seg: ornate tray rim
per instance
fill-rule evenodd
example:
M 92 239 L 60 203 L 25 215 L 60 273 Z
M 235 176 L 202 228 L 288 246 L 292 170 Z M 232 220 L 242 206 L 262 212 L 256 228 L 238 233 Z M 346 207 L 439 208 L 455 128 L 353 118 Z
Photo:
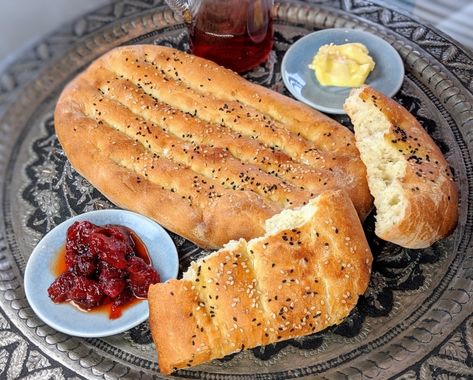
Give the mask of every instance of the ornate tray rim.
M 458 106 L 464 105 L 463 109 L 457 110 L 455 114 L 458 118 L 457 124 L 464 130 L 460 131 L 468 142 L 467 147 L 471 156 L 473 148 L 472 145 L 472 137 L 470 125 L 473 127 L 472 94 L 473 84 L 473 79 L 469 84 L 464 82 L 459 77 L 451 78 L 446 78 L 442 76 L 443 72 L 440 68 L 437 71 L 434 65 L 439 64 L 448 69 L 448 65 L 440 64 L 436 56 L 426 57 L 421 57 L 409 43 L 408 39 L 404 36 L 396 35 L 405 39 L 403 44 L 398 43 L 395 47 L 401 50 L 403 58 L 405 59 L 407 64 L 413 65 L 419 62 L 426 61 L 425 66 L 425 70 L 429 70 L 430 61 L 434 61 L 433 72 L 427 72 L 436 82 L 434 97 L 442 96 L 448 98 L 445 102 L 447 106 L 450 99 L 460 99 L 461 103 L 456 103 L 452 106 L 453 111 Z M 10 105 L 11 109 L 15 103 L 20 101 L 21 96 L 16 96 L 19 94 L 24 95 L 30 87 L 34 87 L 34 83 L 41 75 L 44 71 L 51 66 L 60 65 L 61 57 L 53 57 L 53 59 L 48 60 L 40 64 L 34 78 L 26 81 L 13 88 L 10 101 L 3 101 L 1 96 L 5 94 L 0 93 L 0 112 L 6 111 L 0 121 L 8 120 L 8 113 L 12 111 L 7 106 Z M 14 278 L 4 276 L 5 272 L 4 268 L 0 269 L 2 275 L 0 282 L 6 290 L 3 295 L 4 301 L 9 301 L 12 307 L 11 313 L 3 309 L 3 313 L 13 314 L 13 310 L 22 311 L 26 310 L 27 304 L 24 300 L 16 299 L 13 283 L 18 286 L 17 278 L 21 278 L 21 271 L 11 266 L 7 259 L 4 255 L 0 258 L 0 262 L 7 266 L 9 271 L 14 271 L 15 275 Z M 343 4 L 346 9 L 337 9 L 315 1 L 307 2 L 282 2 L 278 9 L 278 12 L 287 12 L 289 20 L 291 18 L 290 11 L 292 7 L 298 10 L 299 14 L 295 11 L 291 22 L 296 22 L 304 17 L 300 17 L 301 8 L 312 8 L 316 6 L 330 13 L 340 13 L 339 17 L 344 19 L 342 11 L 356 10 L 356 2 L 346 1 Z M 129 22 L 128 27 L 133 27 L 134 21 L 140 21 L 145 25 L 149 22 L 153 22 L 156 27 L 165 28 L 180 24 L 171 12 L 165 11 L 157 21 L 153 18 L 161 8 L 155 8 L 154 11 L 147 10 L 130 15 L 123 19 L 125 23 Z M 357 15 L 353 16 L 358 19 L 359 23 L 355 23 L 346 16 L 344 27 L 351 24 L 359 26 L 361 25 L 365 28 L 379 31 L 380 26 Z M 124 37 L 122 33 L 126 33 L 126 27 L 122 26 L 120 31 L 113 27 L 114 19 L 108 24 L 102 25 L 101 29 L 104 33 L 111 32 L 106 29 L 112 29 L 111 34 L 116 34 L 116 36 L 109 36 L 119 39 Z M 8 250 L 14 242 L 6 240 L 5 226 L 3 224 L 0 231 L 0 252 Z M 0 172 L 4 173 L 5 169 L 3 159 L 9 157 L 14 147 L 7 147 L 0 145 Z M 100 8 L 82 17 L 75 20 L 71 25 L 91 15 L 94 15 L 105 9 L 112 7 L 113 3 Z M 22 58 L 27 56 L 29 52 L 21 52 L 17 58 L 10 61 L 12 67 L 22 62 Z M 381 31 L 383 37 L 389 40 L 393 40 L 395 33 L 390 29 Z M 6 136 L 12 132 L 8 124 L 4 122 L 0 124 L 0 130 Z M 455 43 L 449 43 L 455 48 L 466 56 L 473 61 L 469 53 L 461 47 L 456 47 Z M 2 176 L 0 179 L 0 183 L 4 191 L 8 183 Z M 449 40 L 442 33 L 429 27 L 429 31 L 433 31 L 443 38 Z M 82 56 L 79 51 L 78 57 L 83 60 L 87 61 L 87 51 Z M 54 32 L 47 36 L 43 41 L 53 37 L 58 32 Z M 291 374 L 295 376 L 309 375 L 303 372 Z M 4 193 L 2 193 L 2 208 L 5 204 Z M 37 48 L 41 46 L 41 41 L 34 46 Z M 24 268 L 24 263 L 19 262 L 18 265 Z M 26 311 L 24 322 L 29 316 Z M 468 232 L 471 237 L 471 231 L 464 231 L 464 233 Z M 289 10 L 283 10 L 286 5 Z M 384 12 L 378 7 L 377 11 Z M 471 248 L 471 241 L 467 245 Z M 403 15 L 407 17 L 413 18 L 411 16 Z M 88 371 L 89 375 L 94 373 Z M 325 20 L 326 25 L 329 21 Z M 389 17 L 381 15 L 380 17 Z M 97 55 L 101 54 L 93 52 Z

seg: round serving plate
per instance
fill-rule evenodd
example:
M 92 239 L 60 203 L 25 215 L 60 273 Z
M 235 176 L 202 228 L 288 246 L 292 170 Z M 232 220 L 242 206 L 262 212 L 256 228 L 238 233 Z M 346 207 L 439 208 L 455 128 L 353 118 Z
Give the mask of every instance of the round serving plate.
M 317 334 L 243 352 L 192 369 L 176 371 L 175 378 L 234 379 L 283 379 L 299 377 L 335 379 L 358 378 L 400 378 L 404 379 L 469 378 L 473 377 L 473 318 L 472 310 L 473 280 L 472 228 L 473 136 L 473 57 L 459 46 L 437 31 L 402 13 L 376 4 L 357 0 L 332 1 L 282 2 L 276 4 L 275 43 L 268 62 L 246 75 L 247 79 L 287 94 L 280 73 L 280 64 L 285 52 L 296 40 L 313 31 L 332 27 L 355 28 L 371 32 L 386 40 L 398 51 L 404 62 L 406 74 L 401 90 L 393 97 L 414 114 L 439 145 L 453 169 L 460 191 L 460 217 L 458 227 L 450 237 L 425 250 L 408 250 L 377 240 L 373 233 L 373 217 L 368 218 L 365 227 L 375 258 L 369 288 L 347 320 L 340 325 Z M 122 0 L 101 8 L 65 26 L 25 52 L 9 65 L 0 76 L 0 289 L 0 377 L 141 379 L 160 378 L 156 354 L 146 321 L 125 333 L 101 339 L 75 338 L 55 331 L 37 318 L 26 301 L 22 284 L 26 262 L 35 245 L 47 231 L 71 216 L 91 210 L 114 207 L 71 168 L 54 134 L 53 115 L 55 103 L 63 86 L 96 57 L 116 46 L 135 43 L 154 43 L 188 49 L 187 34 L 182 23 L 161 0 Z M 171 235 L 179 251 L 181 270 L 185 269 L 191 260 L 205 253 L 179 236 Z M 337 116 L 337 120 L 350 127 L 347 116 Z

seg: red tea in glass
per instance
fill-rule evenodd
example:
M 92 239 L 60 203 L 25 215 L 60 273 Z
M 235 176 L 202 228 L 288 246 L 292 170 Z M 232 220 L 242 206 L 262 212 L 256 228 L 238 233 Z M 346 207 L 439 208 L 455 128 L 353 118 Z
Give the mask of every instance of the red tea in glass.
M 258 65 L 266 60 L 273 44 L 273 33 L 272 12 L 273 0 L 218 0 L 172 1 L 168 0 L 169 4 L 183 12 L 185 20 L 189 28 L 190 48 L 193 54 L 206 58 L 238 72 L 244 72 Z

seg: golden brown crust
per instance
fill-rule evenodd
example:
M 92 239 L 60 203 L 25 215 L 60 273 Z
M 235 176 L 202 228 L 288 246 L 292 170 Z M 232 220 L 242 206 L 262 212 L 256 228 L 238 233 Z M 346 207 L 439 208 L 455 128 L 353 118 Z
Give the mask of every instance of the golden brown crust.
M 159 302 L 150 302 L 150 312 L 149 323 L 153 325 L 152 336 L 155 342 L 167 341 L 172 344 L 157 346 L 160 370 L 164 373 L 169 373 L 179 368 L 211 360 L 215 352 L 219 352 L 221 344 L 220 335 L 215 329 L 205 309 L 200 306 L 200 301 L 197 296 L 190 281 L 180 280 L 171 280 L 166 283 L 166 287 L 155 287 L 149 295 L 149 299 L 159 299 Z M 166 319 L 165 324 L 160 318 L 163 310 L 166 310 Z M 182 339 L 182 335 L 187 337 L 190 339 Z
M 304 221 L 292 222 L 259 238 L 248 241 L 240 240 L 193 264 L 183 280 L 151 286 L 149 291 L 150 315 L 150 326 L 158 352 L 161 372 L 168 373 L 177 368 L 191 366 L 247 348 L 314 333 L 343 320 L 357 303 L 359 295 L 364 293 L 368 284 L 372 258 L 360 221 L 349 197 L 343 191 L 327 191 L 312 200 L 297 213 L 306 215 Z M 197 357 L 194 345 L 187 343 L 195 339 L 194 315 L 188 314 L 199 306 L 203 308 L 212 325 L 209 329 L 212 338 L 198 337 L 207 348 L 206 342 L 212 340 L 205 355 Z M 187 289 L 191 289 L 185 299 L 168 295 L 178 287 L 184 287 L 178 283 L 183 283 Z M 179 341 L 179 351 L 175 347 L 175 341 Z
M 192 263 L 191 270 L 184 275 L 192 280 L 196 291 L 205 302 L 214 323 L 218 328 L 226 345 L 234 351 L 247 347 L 265 344 L 270 340 L 264 335 L 260 325 L 265 322 L 265 313 L 259 301 L 257 285 L 250 258 L 248 257 L 246 241 L 242 239 L 230 247 L 226 247 L 196 263 Z
M 361 218 L 365 217 L 371 208 L 372 200 L 367 187 L 365 171 L 350 131 L 331 119 L 292 100 L 262 87 L 252 84 L 230 71 L 207 61 L 170 48 L 148 45 L 118 47 L 97 60 L 65 88 L 58 102 L 55 113 L 56 132 L 67 156 L 75 168 L 107 197 L 119 206 L 144 213 L 170 229 L 204 247 L 219 247 L 231 239 L 255 237 L 263 231 L 264 220 L 283 209 L 299 206 L 326 189 L 343 189 L 349 193 Z
M 450 234 L 455 228 L 458 218 L 458 189 L 453 179 L 450 168 L 442 153 L 432 139 L 415 118 L 403 107 L 390 98 L 367 86 L 360 90 L 354 91 L 352 96 L 358 96 L 365 104 L 380 110 L 389 121 L 390 126 L 384 137 L 391 147 L 402 154 L 406 164 L 405 176 L 399 179 L 402 187 L 402 194 L 398 195 L 407 201 L 403 218 L 397 223 L 386 228 L 376 228 L 376 234 L 383 239 L 408 248 L 424 248 L 430 246 L 436 241 Z M 349 99 L 344 106 L 350 117 L 357 111 Z M 363 128 L 363 122 L 355 126 L 355 134 L 358 134 L 357 128 Z

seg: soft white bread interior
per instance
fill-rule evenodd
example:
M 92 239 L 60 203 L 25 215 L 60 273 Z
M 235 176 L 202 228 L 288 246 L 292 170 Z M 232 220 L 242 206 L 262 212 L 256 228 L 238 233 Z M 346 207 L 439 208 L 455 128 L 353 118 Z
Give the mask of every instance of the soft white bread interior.
M 376 234 L 383 239 L 408 248 L 424 248 L 451 233 L 456 225 L 458 217 L 458 193 L 448 165 L 440 150 L 415 118 L 404 108 L 391 99 L 369 87 L 365 86 L 352 91 L 344 106 L 354 126 L 356 143 L 367 169 L 368 183 L 376 208 Z
M 364 293 L 369 281 L 372 258 L 359 218 L 348 195 L 342 191 L 326 191 L 299 209 L 284 211 L 267 220 L 265 236 L 248 241 L 243 239 L 231 242 L 220 250 L 193 263 L 182 279 L 151 286 L 149 291 L 150 323 L 152 335 L 157 348 L 160 370 L 166 374 L 180 368 L 193 366 L 244 349 L 318 332 L 331 325 L 340 323 L 356 305 L 359 295 Z

